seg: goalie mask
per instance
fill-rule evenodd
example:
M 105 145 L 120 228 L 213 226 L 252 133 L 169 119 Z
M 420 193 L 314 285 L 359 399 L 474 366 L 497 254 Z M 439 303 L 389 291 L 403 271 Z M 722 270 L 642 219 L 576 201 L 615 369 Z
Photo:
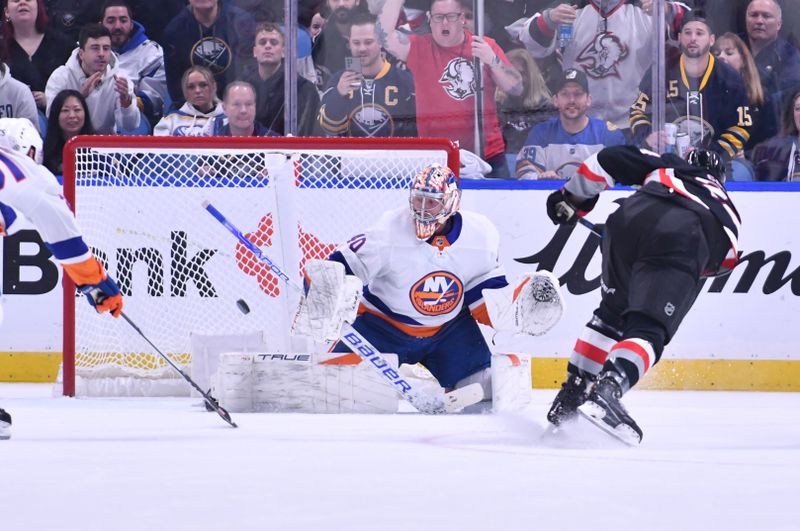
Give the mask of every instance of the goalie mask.
M 424 241 L 430 238 L 440 226 L 444 224 L 448 218 L 458 211 L 460 200 L 460 180 L 450 168 L 436 163 L 423 168 L 413 179 L 410 188 L 409 203 L 415 223 L 416 235 L 418 239 Z
M 33 124 L 26 118 L 2 118 L 0 121 L 0 147 L 23 155 L 28 156 L 38 164 L 42 164 L 43 157 L 42 150 L 42 140 Z
M 725 166 L 718 154 L 712 151 L 702 150 L 691 150 L 686 157 L 687 162 L 691 165 L 705 170 L 709 173 L 720 183 L 724 183 L 726 179 Z

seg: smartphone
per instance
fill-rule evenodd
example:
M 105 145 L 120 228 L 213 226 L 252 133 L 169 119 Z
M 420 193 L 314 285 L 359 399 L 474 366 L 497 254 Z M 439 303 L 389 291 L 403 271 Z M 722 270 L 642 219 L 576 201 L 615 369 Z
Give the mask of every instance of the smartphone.
M 362 67 L 361 63 L 360 58 L 356 57 L 348 56 L 345 59 L 345 70 L 355 72 L 362 73 Z

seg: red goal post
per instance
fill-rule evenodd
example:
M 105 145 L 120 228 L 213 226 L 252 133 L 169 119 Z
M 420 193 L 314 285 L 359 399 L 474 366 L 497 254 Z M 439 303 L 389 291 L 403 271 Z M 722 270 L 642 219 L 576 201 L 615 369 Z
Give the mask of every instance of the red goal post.
M 192 334 L 248 334 L 261 331 L 276 350 L 287 350 L 290 315 L 296 302 L 264 265 L 259 262 L 202 209 L 204 199 L 218 207 L 289 273 L 298 276 L 306 259 L 326 257 L 334 247 L 371 225 L 385 210 L 406 205 L 408 184 L 416 172 L 431 162 L 446 164 L 459 173 L 459 148 L 448 139 L 377 139 L 273 137 L 267 138 L 86 136 L 69 141 L 64 152 L 64 193 L 75 212 L 85 240 L 118 283 L 125 297 L 125 310 L 156 345 L 181 367 L 189 368 Z M 121 320 L 98 314 L 76 294 L 74 284 L 64 276 L 63 391 L 64 395 L 162 395 L 189 394 L 186 384 Z M 251 312 L 243 315 L 235 301 L 245 299 Z

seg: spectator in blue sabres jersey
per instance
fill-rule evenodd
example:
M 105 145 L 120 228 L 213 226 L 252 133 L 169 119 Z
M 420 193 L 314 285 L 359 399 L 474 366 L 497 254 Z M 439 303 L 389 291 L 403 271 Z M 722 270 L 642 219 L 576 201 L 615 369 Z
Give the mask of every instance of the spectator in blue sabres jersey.
M 206 124 L 215 117 L 223 114 L 222 104 L 217 96 L 216 80 L 210 70 L 201 66 L 193 66 L 188 68 L 182 77 L 181 84 L 185 102 L 178 110 L 170 113 L 161 119 L 155 127 L 153 132 L 154 136 L 201 136 Z
M 669 53 L 666 62 L 666 93 L 665 120 L 678 126 L 678 132 L 688 134 L 691 149 L 707 149 L 717 152 L 726 160 L 736 157 L 748 141 L 753 123 L 744 82 L 738 72 L 727 64 L 716 59 L 710 51 L 716 40 L 706 20 L 695 14 L 685 19 L 678 35 L 680 53 Z M 630 110 L 631 130 L 635 143 L 655 150 L 659 142 L 658 134 L 662 137 L 661 142 L 666 143 L 667 139 L 663 131 L 652 132 L 651 107 L 652 80 L 649 73 L 644 76 L 639 88 L 640 94 Z
M 586 75 L 577 69 L 568 69 L 560 77 L 553 100 L 559 115 L 535 126 L 531 131 L 517 157 L 516 166 L 516 178 L 521 179 L 567 179 L 573 176 L 575 172 L 584 160 L 604 147 L 617 145 L 625 143 L 624 134 L 611 123 L 587 115 L 587 110 L 592 102 Z
M 368 13 L 359 13 L 354 16 L 349 32 L 349 47 L 355 61 L 350 68 L 335 72 L 322 96 L 319 117 L 319 123 L 324 133 L 330 136 L 373 137 L 416 136 L 415 101 L 414 81 L 411 74 L 390 63 L 383 57 L 380 40 L 376 30 L 376 18 Z

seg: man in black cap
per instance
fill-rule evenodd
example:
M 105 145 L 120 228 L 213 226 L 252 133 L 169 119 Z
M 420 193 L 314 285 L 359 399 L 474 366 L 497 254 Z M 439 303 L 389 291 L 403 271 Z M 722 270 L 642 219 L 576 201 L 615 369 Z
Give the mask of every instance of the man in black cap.
M 582 71 L 575 69 L 566 69 L 559 79 L 553 101 L 560 115 L 538 124 L 531 130 L 525 143 L 517 156 L 516 175 L 517 179 L 567 179 L 571 177 L 583 161 L 604 147 L 624 144 L 624 135 L 612 123 L 588 116 L 587 111 L 592 102 L 589 92 L 587 77 Z

